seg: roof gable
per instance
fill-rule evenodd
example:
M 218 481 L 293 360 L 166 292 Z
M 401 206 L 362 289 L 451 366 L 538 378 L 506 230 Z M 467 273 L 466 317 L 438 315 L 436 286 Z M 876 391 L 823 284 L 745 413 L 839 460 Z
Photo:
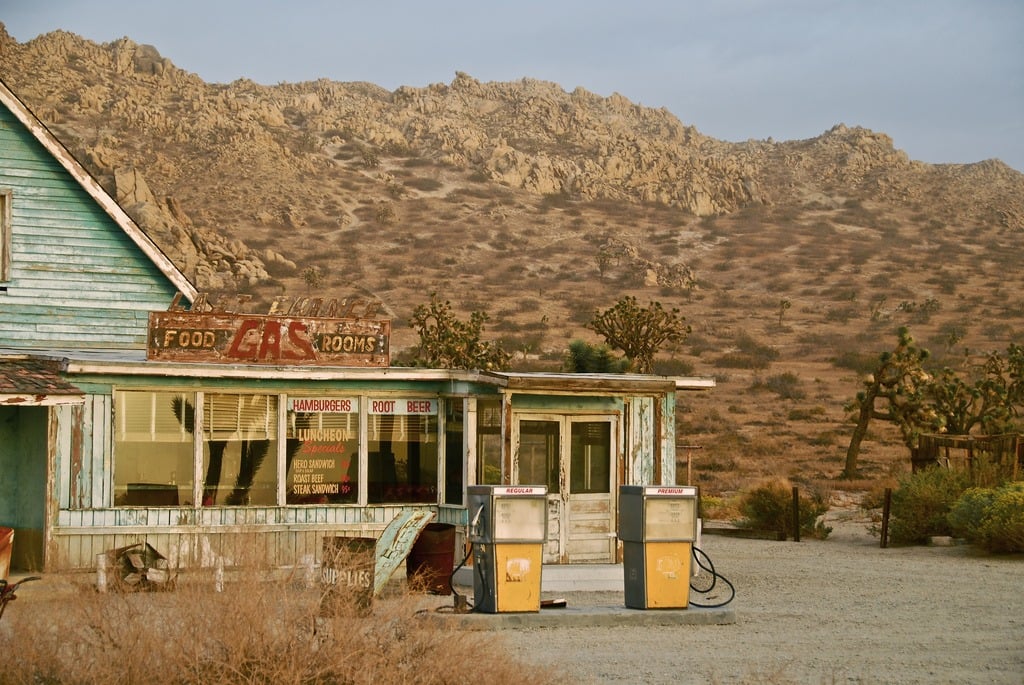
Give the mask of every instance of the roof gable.
M 0 78 L 0 101 L 25 127 L 31 134 L 85 191 L 171 283 L 191 302 L 197 295 L 197 289 L 188 279 L 95 179 L 71 154 L 67 149 L 9 88 Z

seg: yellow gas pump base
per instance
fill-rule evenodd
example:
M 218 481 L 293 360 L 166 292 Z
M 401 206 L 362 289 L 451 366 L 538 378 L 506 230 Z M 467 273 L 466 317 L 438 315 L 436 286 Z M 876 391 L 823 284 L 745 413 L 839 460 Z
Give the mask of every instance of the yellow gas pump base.
M 496 609 L 498 613 L 513 612 L 535 612 L 540 611 L 542 560 L 542 544 L 507 544 L 499 543 L 493 545 L 496 565 Z
M 669 542 L 624 543 L 625 602 L 627 607 L 638 609 L 686 609 L 689 604 L 692 547 L 690 542 L 673 541 Z
M 691 548 L 691 542 L 647 542 L 646 547 L 646 572 L 647 604 L 648 608 L 685 608 L 689 605 Z

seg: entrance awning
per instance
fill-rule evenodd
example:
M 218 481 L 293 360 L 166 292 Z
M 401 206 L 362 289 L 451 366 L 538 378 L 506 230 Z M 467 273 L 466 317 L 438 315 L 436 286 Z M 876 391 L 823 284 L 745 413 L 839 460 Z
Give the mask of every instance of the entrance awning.
M 84 393 L 61 375 L 60 364 L 57 360 L 26 357 L 24 358 L 0 358 L 0 406 L 41 406 L 84 403 Z

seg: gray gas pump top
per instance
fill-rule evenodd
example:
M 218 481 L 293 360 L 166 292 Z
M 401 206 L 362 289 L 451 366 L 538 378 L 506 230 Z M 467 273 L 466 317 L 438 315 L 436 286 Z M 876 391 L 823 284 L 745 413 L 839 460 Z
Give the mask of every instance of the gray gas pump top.
M 695 541 L 697 536 L 697 488 L 693 486 L 650 486 L 622 485 L 620 489 L 620 525 L 619 538 L 624 541 L 635 542 L 662 541 Z
M 547 534 L 547 487 L 538 485 L 503 486 L 491 485 L 474 485 L 467 488 L 470 522 L 470 541 L 476 543 L 525 542 L 544 542 Z

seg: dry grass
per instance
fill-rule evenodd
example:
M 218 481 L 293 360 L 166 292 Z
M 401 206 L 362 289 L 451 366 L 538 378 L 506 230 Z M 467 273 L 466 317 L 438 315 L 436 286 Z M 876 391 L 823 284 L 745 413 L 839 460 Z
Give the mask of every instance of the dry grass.
M 533 667 L 527 669 L 504 655 L 498 636 L 487 632 L 457 632 L 446 622 L 428 620 L 422 595 L 399 589 L 373 600 L 369 613 L 358 610 L 360 596 L 335 588 L 325 591 L 290 578 L 271 582 L 263 570 L 234 571 L 219 593 L 212 574 L 177 578 L 172 589 L 160 592 L 98 592 L 84 586 L 73 600 L 37 600 L 18 602 L 0 624 L 5 651 L 2 682 L 15 684 L 64 683 L 159 683 L 194 684 L 269 683 L 279 684 L 342 683 L 356 684 L 497 682 L 554 683 L 554 675 Z

